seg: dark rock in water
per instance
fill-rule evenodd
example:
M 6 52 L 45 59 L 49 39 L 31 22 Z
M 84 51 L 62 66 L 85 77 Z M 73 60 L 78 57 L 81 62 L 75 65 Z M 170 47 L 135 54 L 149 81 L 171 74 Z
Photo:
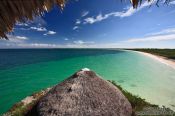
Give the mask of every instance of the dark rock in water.
M 132 87 L 137 87 L 137 85 L 133 84 L 129 85 Z
M 89 69 L 82 69 L 82 70 L 78 72 L 66 80 L 61 83 L 57 85 L 46 94 L 39 102 L 37 106 L 37 112 L 39 116 L 98 116 L 127 116 L 131 116 L 132 112 L 132 108 L 126 97 L 120 92 L 120 90 L 110 83 L 102 79 L 98 76 L 92 71 L 87 70 Z
M 124 83 L 126 81 L 122 80 L 117 81 L 120 83 Z

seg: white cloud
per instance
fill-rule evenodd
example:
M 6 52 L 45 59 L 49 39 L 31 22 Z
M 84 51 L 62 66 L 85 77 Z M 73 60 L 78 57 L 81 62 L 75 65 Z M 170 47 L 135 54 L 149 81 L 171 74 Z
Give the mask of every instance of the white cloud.
M 80 16 L 84 17 L 88 15 L 89 13 L 89 11 L 85 11 L 81 13 L 83 14 Z
M 42 35 L 53 35 L 57 33 L 54 31 L 49 31 L 46 33 Z
M 75 26 L 74 25 L 73 30 L 77 30 L 79 27 L 80 26 Z
M 80 24 L 82 22 L 78 19 L 77 19 L 75 24 Z
M 14 43 L 21 43 L 28 39 L 28 37 L 24 36 L 19 36 L 11 35 L 7 35 L 7 36 L 9 40 L 5 40 L 6 42 L 10 42 L 11 44 L 11 42 Z
M 65 44 L 61 45 L 63 44 L 56 44 L 42 43 L 22 43 L 12 44 L 8 44 L 8 46 L 12 46 L 12 45 L 17 47 L 26 48 L 78 48 L 91 47 L 92 43 L 95 43 L 93 42 L 85 42 L 81 40 L 77 40 L 79 41 L 74 41 L 73 43 Z
M 66 38 L 63 40 L 67 41 L 70 39 Z
M 120 15 L 120 17 L 126 17 L 130 16 L 144 8 L 148 6 L 149 6 L 155 2 L 156 1 L 150 2 L 145 1 L 141 6 L 136 9 L 135 9 L 132 7 L 131 7 L 125 12 Z
M 26 28 L 20 27 L 22 28 L 15 28 L 17 29 L 24 30 L 22 31 L 31 30 L 36 30 L 34 31 L 43 32 L 48 30 L 44 27 L 34 27 Z
M 30 27 L 30 29 L 38 31 L 47 31 L 47 29 L 43 27 Z
M 89 44 L 94 44 L 94 42 L 93 41 L 89 41 L 77 40 L 78 41 L 73 41 L 74 44 L 80 44 L 78 45 Z
M 33 20 L 24 20 L 25 22 L 26 23 L 22 22 L 18 22 L 14 25 L 19 26 L 14 29 L 17 29 L 24 30 L 24 31 L 28 30 L 43 31 L 47 31 L 47 29 L 43 26 L 47 25 L 46 21 L 41 17 L 40 16 L 36 16 L 36 18 L 35 16 Z M 33 26 L 34 25 L 36 26 Z
M 159 35 L 168 34 L 175 33 L 175 28 L 170 28 L 162 30 L 159 32 L 151 33 L 147 34 L 148 36 Z
M 6 47 L 10 47 L 21 48 L 91 48 L 93 46 L 92 42 L 85 42 L 83 41 L 82 43 L 81 39 L 79 42 L 79 39 L 76 43 L 76 41 L 72 43 L 64 44 L 57 44 L 43 43 L 6 43 Z
M 122 42 L 136 43 L 134 42 L 153 42 L 164 41 L 175 40 L 175 28 L 167 28 L 169 29 L 165 29 L 158 32 L 146 34 L 146 36 L 144 37 L 136 38 L 132 38 L 128 40 Z
M 152 4 L 154 4 L 152 3 L 156 1 L 150 2 L 145 1 L 141 6 L 136 9 L 134 9 L 131 5 L 126 11 L 114 12 L 113 12 L 103 15 L 101 13 L 95 17 L 91 17 L 85 18 L 83 23 L 86 24 L 91 24 L 102 21 L 109 18 L 113 16 L 114 17 L 120 17 L 121 18 L 128 17 L 134 14 L 144 8 L 151 5 Z
M 18 29 L 26 31 L 27 30 L 32 30 L 29 28 L 16 28 Z
M 36 18 L 35 16 L 33 20 L 24 20 L 24 22 L 18 22 L 14 25 L 20 26 L 24 26 L 37 25 L 38 27 L 45 26 L 47 24 L 45 20 L 41 17 L 40 16 L 36 16 Z
M 73 30 L 77 30 L 79 27 L 79 25 L 83 22 L 79 19 L 77 19 L 75 23 L 75 27 L 74 25 Z M 82 11 L 81 17 L 84 17 L 88 15 L 89 13 L 89 11 L 84 11 L 83 13 Z
M 122 43 L 100 43 L 102 44 L 99 43 L 95 44 L 97 43 L 90 41 L 92 42 L 85 41 L 87 42 L 82 42 L 82 40 L 79 40 L 79 42 L 70 43 L 66 45 L 64 45 L 68 48 L 119 48 L 123 47 L 124 44 Z
M 175 40 L 175 28 L 167 28 L 169 29 L 165 29 L 158 32 L 146 34 L 146 36 L 145 37 L 131 38 L 125 41 L 119 41 L 118 43 L 122 44 L 121 45 L 121 47 L 130 48 L 154 48 L 152 47 L 156 48 L 154 47 L 161 48 L 174 48 L 174 44 L 164 44 L 165 42 L 169 42 L 173 43 Z
M 172 1 L 168 3 L 171 5 L 175 5 L 175 1 Z
M 89 17 L 83 20 L 85 21 L 84 24 L 89 24 L 87 23 L 91 24 L 102 21 L 103 20 L 108 18 L 109 16 L 106 15 L 102 16 L 102 14 L 97 15 L 94 19 L 94 17 Z
M 17 22 L 16 25 L 19 26 L 28 26 L 28 24 L 26 23 Z
M 54 44 L 38 43 L 21 43 L 16 45 L 19 47 L 30 48 L 51 48 L 62 47 L 60 45 Z
M 47 23 L 42 17 L 38 16 L 37 16 L 31 21 L 28 22 L 31 23 L 31 24 L 39 26 L 39 27 L 47 25 Z
M 23 40 L 27 40 L 28 38 L 24 36 L 16 36 L 16 39 Z
M 135 42 L 151 42 L 164 41 L 171 40 L 175 40 L 175 34 L 169 34 L 167 35 L 161 35 L 151 36 L 140 38 L 133 38 L 126 41 L 124 42 L 132 42 L 130 43 Z
M 98 22 L 99 22 L 108 18 L 111 16 L 111 13 L 104 15 L 100 14 L 95 17 L 91 17 L 85 18 L 83 24 L 92 24 Z

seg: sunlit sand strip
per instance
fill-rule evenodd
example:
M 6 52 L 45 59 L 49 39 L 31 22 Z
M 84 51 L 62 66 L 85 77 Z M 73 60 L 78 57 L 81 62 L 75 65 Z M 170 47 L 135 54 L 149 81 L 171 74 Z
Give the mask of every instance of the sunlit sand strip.
M 139 53 L 154 59 L 158 61 L 171 67 L 174 69 L 175 69 L 175 60 L 169 59 L 168 58 L 156 55 L 155 55 L 148 53 L 137 51 L 133 51 Z

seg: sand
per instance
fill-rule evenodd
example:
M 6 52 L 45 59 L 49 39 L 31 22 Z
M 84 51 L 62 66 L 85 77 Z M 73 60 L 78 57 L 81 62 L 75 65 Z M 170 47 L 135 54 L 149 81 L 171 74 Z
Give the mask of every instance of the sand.
M 144 55 L 154 59 L 164 64 L 173 68 L 174 70 L 175 68 L 175 60 L 166 58 L 166 57 L 156 55 L 144 52 L 136 51 L 134 52 L 136 52 Z
M 29 96 L 24 99 L 22 101 L 23 104 L 26 105 L 30 103 L 34 100 L 35 100 L 33 96 Z

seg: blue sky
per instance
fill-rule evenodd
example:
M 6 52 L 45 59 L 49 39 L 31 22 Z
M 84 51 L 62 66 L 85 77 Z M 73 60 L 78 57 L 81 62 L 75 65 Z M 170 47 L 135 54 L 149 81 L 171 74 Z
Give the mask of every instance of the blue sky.
M 73 0 L 69 0 L 62 12 L 56 5 L 50 12 L 45 12 L 43 16 L 37 17 L 32 21 L 27 21 L 24 23 L 17 22 L 14 28 L 13 33 L 8 34 L 9 40 L 0 40 L 0 47 L 3 48 L 145 48 L 143 47 L 152 48 L 175 48 L 175 1 L 170 2 L 169 6 L 159 3 L 160 6 L 158 7 L 153 3 L 150 8 L 150 3 L 144 2 L 141 6 L 136 9 L 133 9 L 130 3 L 125 1 L 121 2 L 120 0 Z

